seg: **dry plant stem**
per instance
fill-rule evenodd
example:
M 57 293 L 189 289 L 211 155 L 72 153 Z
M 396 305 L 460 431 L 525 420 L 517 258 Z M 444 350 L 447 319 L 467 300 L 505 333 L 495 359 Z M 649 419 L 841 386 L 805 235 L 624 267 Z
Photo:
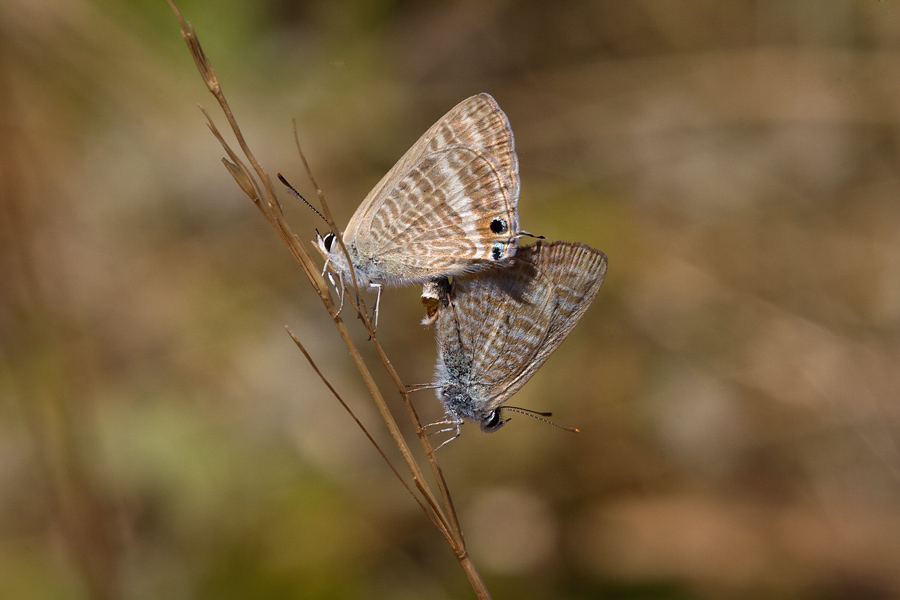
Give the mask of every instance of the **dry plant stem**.
M 441 472 L 427 439 L 406 394 L 403 385 L 376 339 L 364 305 L 360 299 L 361 310 L 351 301 L 370 336 L 379 356 L 402 396 L 415 423 L 440 490 L 446 512 L 441 507 L 425 479 L 358 350 L 353 342 L 328 289 L 327 285 L 306 248 L 288 226 L 274 192 L 271 179 L 252 154 L 241 133 L 210 63 L 201 48 L 193 29 L 182 17 L 172 0 L 167 1 L 181 24 L 182 35 L 209 90 L 215 96 L 229 123 L 243 153 L 251 164 L 258 179 L 252 177 L 251 172 L 231 149 L 216 129 L 209 115 L 205 112 L 210 129 L 222 145 L 229 158 L 222 161 L 239 186 L 250 197 L 279 235 L 301 267 L 328 311 L 413 476 L 417 488 L 424 497 L 424 503 L 416 496 L 417 501 L 451 546 L 478 597 L 487 600 L 490 596 L 468 554 L 455 512 Z M 320 188 L 315 184 L 328 223 L 346 256 L 346 248 L 328 210 Z M 353 288 L 359 298 L 355 277 L 351 270 Z M 392 466 L 392 470 L 411 493 L 410 489 Z M 296 338 L 297 347 L 310 359 Z M 304 156 L 303 161 L 308 173 L 309 169 Z
M 444 532 L 456 552 L 465 551 L 461 530 L 441 471 L 435 459 L 427 437 L 422 434 L 422 428 L 406 392 L 406 389 L 378 341 L 367 317 L 361 317 L 385 369 L 395 384 L 417 427 L 417 433 L 425 445 L 426 452 L 442 497 L 448 509 L 447 513 L 452 516 L 448 520 L 427 484 L 406 442 L 386 404 L 381 400 L 380 391 L 376 403 L 414 477 L 417 487 L 429 500 L 429 505 L 437 512 L 442 528 L 449 527 L 453 533 Z M 332 219 L 329 207 L 300 146 L 295 124 L 295 140 L 298 152 L 308 177 L 315 188 L 322 207 L 322 212 L 329 227 L 336 237 L 349 262 L 349 258 L 339 229 Z M 364 304 L 356 305 L 352 297 L 347 299 L 358 314 L 366 312 Z M 355 276 L 351 270 L 356 297 L 359 297 Z
M 333 219 L 323 193 L 316 180 L 301 148 L 295 119 L 293 123 L 295 142 L 298 152 L 308 177 L 315 188 L 322 210 L 323 215 L 329 227 L 335 236 L 348 265 L 352 263 L 343 239 L 342 234 Z M 353 289 L 360 304 L 359 308 L 350 300 L 372 339 L 374 341 L 374 329 L 368 315 L 364 301 L 360 294 L 354 269 L 349 269 Z
M 457 552 L 457 541 L 454 537 L 450 523 L 433 494 L 425 482 L 424 477 L 371 375 L 352 339 L 328 291 L 326 283 L 319 273 L 305 247 L 296 235 L 291 232 L 285 221 L 279 203 L 275 202 L 264 203 L 258 200 L 257 189 L 241 161 L 228 146 L 206 112 L 201 107 L 208 120 L 207 125 L 234 162 L 223 161 L 242 189 L 252 191 L 251 198 L 276 230 L 295 258 L 300 263 L 329 312 L 379 409 L 387 425 L 411 471 L 417 487 L 426 498 L 429 507 L 435 514 L 429 516 L 436 524 Z M 351 298 L 349 302 L 358 314 L 361 309 Z M 372 341 L 380 348 L 376 339 L 372 336 Z M 393 377 L 400 379 L 394 372 Z M 393 370 L 388 363 L 389 371 Z M 385 356 L 382 349 L 380 355 Z
M 465 547 L 462 531 L 441 469 L 436 459 L 426 431 L 422 426 L 414 407 L 409 399 L 407 387 L 402 383 L 391 362 L 374 336 L 374 331 L 369 329 L 370 336 L 377 353 L 385 368 L 398 390 L 410 415 L 412 421 L 416 426 L 416 432 L 423 446 L 434 477 L 449 517 L 449 525 L 461 543 L 459 550 L 465 552 Z M 323 193 L 314 176 L 300 145 L 295 120 L 294 125 L 295 144 L 302 163 L 309 179 L 315 188 L 326 221 L 338 240 L 349 264 L 350 260 L 340 232 L 333 220 Z M 423 489 L 421 485 L 419 487 L 423 494 L 429 495 L 431 490 Z M 351 268 L 351 276 L 356 290 L 355 276 Z M 367 318 L 364 322 L 368 328 L 369 322 Z M 401 453 L 406 446 L 404 441 Z M 418 485 L 421 480 L 416 479 Z
M 434 516 L 410 487 L 393 465 L 380 446 L 365 427 L 324 375 L 317 366 L 312 358 L 295 334 L 290 329 L 286 329 L 294 342 L 304 355 L 310 365 L 332 394 L 345 409 L 370 442 L 377 450 L 383 459 L 395 475 L 418 503 L 436 526 L 440 526 Z
M 429 506 L 434 515 L 429 514 L 429 518 L 433 520 L 448 540 L 452 539 L 449 523 L 432 492 L 424 483 L 424 478 L 369 371 L 351 338 L 327 289 L 327 285 L 316 268 L 304 245 L 289 229 L 277 200 L 265 203 L 260 201 L 258 185 L 251 178 L 244 165 L 229 147 L 205 110 L 201 108 L 208 120 L 208 126 L 215 137 L 219 140 L 232 162 L 223 159 L 223 162 L 242 189 L 248 194 L 288 247 L 295 259 L 303 268 L 330 314 L 378 407 L 412 472 L 418 488 L 426 498 Z M 351 306 L 359 313 L 362 309 L 350 299 Z

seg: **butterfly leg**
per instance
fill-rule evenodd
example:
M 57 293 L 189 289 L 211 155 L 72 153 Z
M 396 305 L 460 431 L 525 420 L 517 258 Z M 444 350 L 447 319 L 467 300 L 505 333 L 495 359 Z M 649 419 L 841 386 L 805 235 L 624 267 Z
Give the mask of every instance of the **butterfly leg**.
M 326 260 L 321 274 L 323 278 L 328 273 L 328 278 L 334 288 L 336 292 L 341 293 L 334 278 L 333 272 L 329 271 L 328 268 L 331 259 L 326 259 Z
M 344 304 L 345 295 L 346 287 L 342 286 L 339 289 L 340 304 L 338 308 L 338 315 L 341 312 Z M 337 286 L 335 286 L 336 288 L 337 290 Z
M 448 414 L 446 419 L 429 424 L 423 427 L 424 431 L 435 427 L 442 426 L 446 426 L 439 430 L 429 434 L 429 438 L 431 436 L 449 432 L 455 432 L 453 436 L 444 441 L 434 449 L 435 451 L 454 440 L 460 436 L 462 420 L 457 417 Z
M 373 324 L 373 333 L 377 328 L 378 318 L 380 303 L 381 293 L 383 288 L 383 284 L 372 284 L 377 287 L 377 289 L 375 305 L 373 311 L 373 316 L 372 320 Z
M 436 451 L 444 446 L 450 442 L 458 438 L 461 432 L 460 425 L 458 422 L 454 428 L 450 428 L 442 430 L 439 432 L 435 432 L 438 433 L 452 431 L 455 429 L 455 434 L 451 437 L 447 439 L 434 449 Z
M 329 281 L 338 295 L 340 299 L 338 310 L 337 311 L 339 315 L 344 305 L 344 294 L 345 288 L 343 285 L 339 286 L 335 280 L 333 272 L 328 270 L 330 259 L 326 259 L 321 275 L 325 278 L 326 272 Z

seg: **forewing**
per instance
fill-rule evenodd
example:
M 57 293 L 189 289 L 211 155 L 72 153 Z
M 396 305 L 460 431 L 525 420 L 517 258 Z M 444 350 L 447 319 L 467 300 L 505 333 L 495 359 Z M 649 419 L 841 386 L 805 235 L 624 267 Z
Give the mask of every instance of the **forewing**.
M 354 237 L 358 231 L 367 230 L 371 215 L 418 163 L 428 156 L 442 151 L 452 146 L 463 145 L 480 151 L 492 157 L 496 162 L 496 170 L 512 200 L 514 212 L 519 192 L 518 162 L 514 149 L 513 135 L 506 116 L 489 94 L 480 94 L 462 101 L 439 120 L 427 131 L 418 140 L 390 170 L 369 193 L 349 222 L 345 233 L 346 237 Z

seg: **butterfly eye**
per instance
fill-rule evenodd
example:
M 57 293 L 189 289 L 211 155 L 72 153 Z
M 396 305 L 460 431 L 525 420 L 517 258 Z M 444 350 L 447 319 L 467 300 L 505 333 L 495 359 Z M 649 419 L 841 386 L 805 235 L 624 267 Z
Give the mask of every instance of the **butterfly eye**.
M 504 244 L 501 242 L 495 242 L 493 246 L 491 255 L 494 260 L 498 260 L 502 257 L 504 249 Z
M 492 432 L 496 431 L 506 423 L 509 419 L 501 419 L 499 410 L 495 410 L 490 412 L 486 418 L 481 421 L 481 428 L 483 432 Z
M 329 232 L 322 239 L 324 247 L 327 253 L 331 251 L 331 247 L 335 238 L 334 232 Z
M 498 217 L 493 219 L 490 225 L 490 229 L 493 233 L 498 234 L 505 233 L 508 229 L 507 223 L 501 218 Z

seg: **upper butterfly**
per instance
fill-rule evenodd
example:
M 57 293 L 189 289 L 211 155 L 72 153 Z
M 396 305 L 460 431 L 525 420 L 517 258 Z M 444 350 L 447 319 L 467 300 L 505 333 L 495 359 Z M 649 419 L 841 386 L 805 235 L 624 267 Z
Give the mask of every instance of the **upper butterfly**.
M 369 193 L 350 220 L 342 235 L 350 259 L 349 264 L 333 232 L 317 237 L 318 248 L 332 270 L 339 274 L 344 285 L 350 285 L 350 264 L 354 270 L 358 285 L 380 293 L 383 285 L 405 285 L 482 270 L 515 256 L 518 238 L 528 233 L 520 230 L 517 208 L 520 184 L 512 131 L 506 116 L 491 96 L 483 93 L 464 100 L 433 125 L 406 153 Z
M 423 289 L 423 301 L 429 309 L 425 323 L 432 323 L 437 333 L 439 355 L 434 386 L 446 412 L 446 419 L 433 425 L 447 425 L 447 430 L 457 432 L 446 443 L 458 436 L 463 419 L 479 422 L 483 431 L 495 431 L 506 422 L 501 416 L 502 405 L 525 384 L 556 349 L 582 317 L 598 292 L 606 273 L 607 259 L 604 253 L 581 243 L 559 242 L 538 242 L 519 249 L 511 267 L 466 277 L 456 278 L 450 283 L 444 280 L 430 284 Z M 508 408 L 535 415 L 533 411 Z

